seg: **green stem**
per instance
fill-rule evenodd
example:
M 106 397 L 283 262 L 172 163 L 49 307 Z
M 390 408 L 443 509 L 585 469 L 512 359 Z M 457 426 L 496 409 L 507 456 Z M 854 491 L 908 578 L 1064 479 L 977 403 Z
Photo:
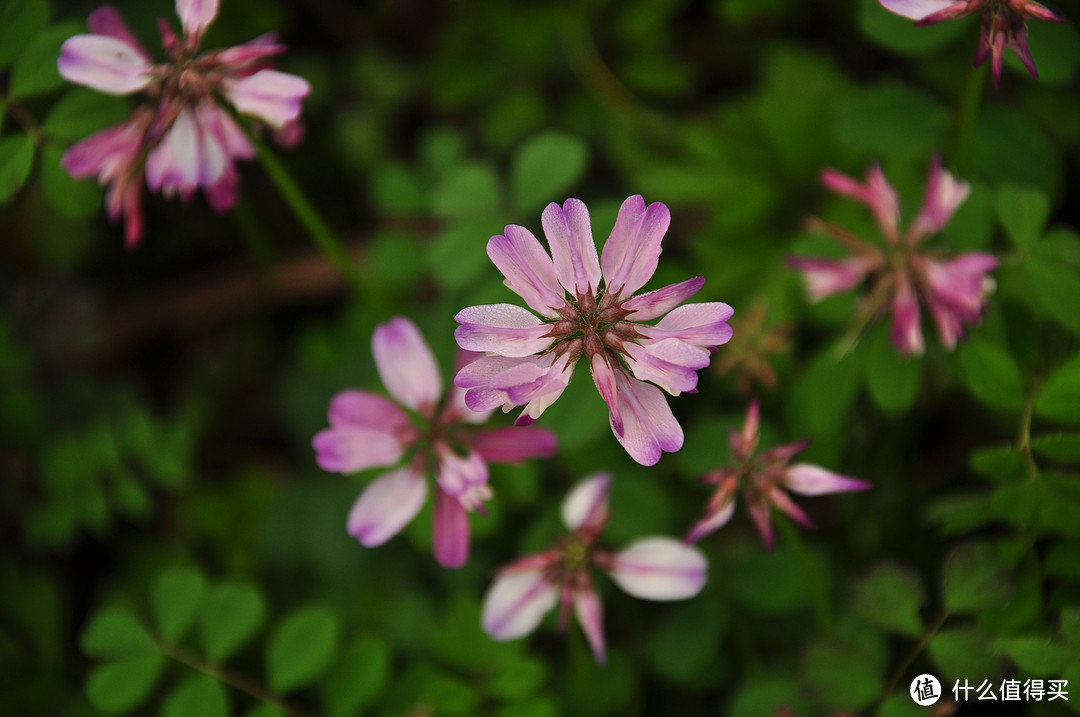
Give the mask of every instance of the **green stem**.
M 957 114 L 953 147 L 952 163 L 956 171 L 962 175 L 968 171 L 972 156 L 974 139 L 983 91 L 986 81 L 987 64 L 976 68 L 972 68 L 964 88 Z
M 8 114 L 18 122 L 26 131 L 31 137 L 36 145 L 41 145 L 45 137 L 44 133 L 36 119 L 17 101 L 4 94 L 0 98 Z
M 267 173 L 296 218 L 361 297 L 372 307 L 382 303 L 378 294 L 365 279 L 356 262 L 305 194 L 290 172 L 264 141 L 245 126 L 245 132 L 252 143 Z
M 203 661 L 183 649 L 160 643 L 159 648 L 164 655 L 191 668 L 208 675 L 258 700 L 291 717 L 309 717 L 308 713 L 269 693 L 264 687 L 245 677 L 236 674 L 226 669 Z
M 778 528 L 795 553 L 805 580 L 812 597 L 815 619 L 819 631 L 823 634 L 831 633 L 833 620 L 825 584 L 817 565 L 797 528 L 784 515 L 777 513 L 775 517 Z
M 933 637 L 941 628 L 949 616 L 944 610 L 935 622 L 921 637 L 919 641 L 892 673 L 879 699 L 879 703 L 885 700 L 894 690 L 904 674 Z
M 1017 440 L 1017 445 L 1023 456 L 1028 480 L 1035 480 L 1039 476 L 1038 468 L 1033 455 L 1031 443 L 1031 424 L 1033 416 L 1035 397 L 1037 390 L 1034 386 L 1026 398 L 1022 411 Z

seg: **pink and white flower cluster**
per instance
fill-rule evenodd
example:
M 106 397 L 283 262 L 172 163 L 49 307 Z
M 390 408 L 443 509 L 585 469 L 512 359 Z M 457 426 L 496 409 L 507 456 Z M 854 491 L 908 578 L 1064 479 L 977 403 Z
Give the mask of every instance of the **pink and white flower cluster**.
M 866 313 L 879 313 L 887 304 L 893 313 L 892 340 L 901 353 L 921 355 L 925 349 L 920 316 L 920 305 L 930 311 L 944 347 L 952 351 L 968 326 L 980 321 L 995 283 L 988 273 L 999 265 L 997 258 L 988 253 L 968 252 L 951 259 L 920 251 L 923 240 L 943 228 L 969 194 L 971 187 L 942 168 L 936 157 L 930 169 L 923 205 L 907 232 L 901 232 L 899 200 L 895 190 L 877 165 L 869 169 L 865 184 L 832 169 L 826 169 L 822 175 L 823 184 L 834 193 L 855 199 L 870 209 L 884 237 L 887 251 L 841 227 L 813 219 L 810 226 L 825 230 L 852 253 L 847 259 L 793 256 L 788 263 L 803 272 L 812 299 L 816 300 L 870 283 L 864 300 Z
M 663 203 L 646 204 L 639 194 L 624 201 L 612 231 L 598 258 L 586 205 L 575 198 L 548 205 L 541 218 L 551 256 L 528 229 L 513 224 L 489 240 L 486 252 L 505 277 L 505 284 L 522 298 L 532 311 L 508 303 L 467 307 L 457 315 L 456 339 L 462 348 L 486 354 L 457 373 L 454 384 L 466 390 L 466 404 L 475 411 L 524 406 L 517 424 L 528 425 L 563 393 L 580 358 L 587 359 L 594 382 L 608 407 L 610 427 L 630 456 L 643 465 L 655 465 L 663 451 L 678 451 L 684 436 L 660 389 L 674 395 L 697 390 L 697 370 L 708 366 L 713 348 L 728 341 L 732 333 L 727 321 L 734 311 L 727 304 L 715 302 L 682 305 L 705 284 L 701 276 L 635 296 L 655 272 L 671 214 Z
M 691 598 L 700 592 L 706 582 L 707 562 L 701 552 L 669 537 L 645 537 L 614 554 L 596 546 L 609 517 L 608 500 L 611 478 L 608 474 L 597 474 L 583 480 L 572 489 L 562 505 L 561 516 L 570 533 L 549 550 L 522 558 L 502 568 L 484 599 L 482 621 L 485 631 L 496 640 L 510 640 L 532 633 L 551 609 L 558 605 L 560 629 L 567 628 L 571 611 L 576 615 L 597 661 L 605 662 L 606 652 L 601 604 L 592 583 L 591 572 L 594 566 L 604 570 L 623 591 L 642 599 L 667 601 Z
M 312 439 L 318 465 L 329 472 L 350 473 L 369 468 L 398 466 L 370 483 L 353 505 L 347 520 L 347 531 L 369 548 L 387 542 L 410 522 L 426 502 L 428 490 L 427 474 L 434 472 L 436 491 L 433 519 L 433 553 L 443 567 L 456 568 L 466 563 L 469 552 L 468 510 L 483 510 L 483 503 L 493 495 L 488 483 L 488 462 L 515 462 L 534 457 L 549 457 L 555 453 L 556 437 L 546 429 L 513 427 L 480 431 L 475 426 L 486 421 L 491 412 L 478 413 L 465 408 L 463 391 L 455 388 L 443 406 L 442 383 L 434 356 L 415 324 L 400 316 L 376 328 L 372 342 L 373 355 L 382 382 L 394 400 L 363 390 L 345 390 L 332 398 L 328 413 L 330 426 Z
M 771 550 L 774 540 L 771 513 L 774 506 L 805 527 L 812 528 L 813 524 L 808 515 L 792 501 L 787 491 L 813 496 L 870 489 L 871 483 L 838 474 L 818 466 L 806 463 L 787 464 L 809 444 L 806 440 L 775 447 L 755 457 L 759 439 L 760 419 L 759 403 L 756 399 L 751 404 L 741 431 L 730 431 L 729 440 L 735 466 L 721 468 L 704 476 L 704 482 L 717 486 L 703 518 L 693 526 L 686 539 L 688 543 L 696 542 L 729 522 L 734 513 L 737 494 L 741 490 L 751 517 L 766 546 Z
M 198 54 L 201 38 L 218 13 L 219 0 L 176 0 L 176 10 L 184 26 L 182 39 L 163 21 L 158 22 L 168 61 L 156 64 L 114 7 L 105 4 L 90 14 L 86 22 L 91 33 L 73 36 L 64 43 L 57 64 L 60 74 L 69 81 L 111 94 L 122 95 L 143 92 L 148 99 L 126 122 L 99 132 L 71 147 L 60 163 L 75 179 L 97 176 L 100 183 L 107 186 L 106 209 L 111 220 L 124 216 L 126 242 L 131 247 L 139 242 L 143 229 L 141 186 L 144 180 L 150 190 L 187 201 L 201 188 L 214 211 L 223 212 L 234 206 L 237 190 L 236 160 L 253 158 L 256 151 L 232 115 L 233 110 L 273 129 L 282 143 L 295 143 L 303 132 L 299 124 L 301 100 L 310 90 L 306 79 L 274 70 L 269 59 L 287 49 L 268 33 L 240 46 Z
M 1026 19 L 1031 18 L 1044 21 L 1065 22 L 1057 14 L 1034 0 L 879 0 L 882 6 L 893 13 L 916 20 L 916 25 L 928 25 L 969 15 L 978 12 L 982 12 L 979 46 L 976 53 L 975 64 L 980 65 L 990 57 L 994 84 L 999 85 L 1002 72 L 1004 49 L 1008 48 L 1020 59 L 1032 78 L 1037 78 L 1038 74 L 1028 46 Z

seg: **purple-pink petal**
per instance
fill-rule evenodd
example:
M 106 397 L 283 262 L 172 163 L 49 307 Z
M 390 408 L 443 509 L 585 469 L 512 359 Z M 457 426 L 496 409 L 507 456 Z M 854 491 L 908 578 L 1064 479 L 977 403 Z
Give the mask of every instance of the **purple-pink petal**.
M 301 110 L 301 99 L 310 92 L 310 85 L 306 80 L 300 77 L 274 70 L 265 69 L 240 79 L 226 78 L 223 84 L 225 95 L 240 113 L 253 116 L 261 120 L 272 128 L 281 128 L 298 118 Z
M 328 410 L 329 424 L 334 428 L 364 428 L 396 434 L 411 429 L 412 425 L 407 415 L 394 403 L 385 397 L 364 390 L 346 390 L 338 393 L 331 400 Z
M 141 49 L 113 36 L 84 34 L 73 36 L 63 43 L 57 65 L 60 75 L 69 81 L 109 94 L 128 94 L 143 89 L 153 80 L 152 67 L 145 57 Z
M 351 473 L 369 468 L 390 466 L 397 462 L 403 454 L 406 445 L 399 436 L 382 429 L 356 428 L 330 428 L 319 432 L 313 439 L 312 445 L 316 453 L 316 461 L 322 469 L 330 472 Z
M 870 489 L 873 485 L 866 481 L 841 475 L 812 464 L 804 463 L 791 465 L 784 474 L 782 484 L 790 490 L 803 495 L 814 496 L 842 492 L 860 491 Z
M 585 634 L 591 650 L 597 662 L 603 665 L 606 661 L 606 651 L 603 627 L 603 614 L 602 605 L 593 587 L 591 584 L 577 590 L 573 596 L 573 602 L 575 615 Z
M 929 172 L 926 191 L 922 206 L 909 235 L 909 244 L 914 245 L 927 235 L 935 233 L 944 228 L 958 208 L 970 194 L 970 184 L 959 180 L 956 176 L 941 168 L 941 157 L 935 157 Z
M 638 540 L 615 555 L 610 571 L 611 577 L 622 590 L 636 597 L 644 599 L 662 601 L 687 599 L 698 594 L 704 586 L 707 578 L 707 560 L 699 550 L 671 538 L 663 537 L 651 537 Z
M 915 20 L 920 20 L 953 5 L 964 4 L 955 0 L 879 0 L 882 7 L 896 14 Z
M 641 328 L 641 332 L 655 339 L 677 339 L 697 347 L 707 348 L 725 344 L 732 336 L 732 328 L 727 322 L 732 316 L 734 312 L 730 306 L 721 302 L 708 302 L 679 306 L 669 312 L 655 325 Z
M 920 312 L 917 298 L 906 273 L 897 273 L 897 285 L 892 302 L 893 322 L 891 332 L 892 343 L 905 355 L 921 355 L 924 351 L 924 344 L 920 321 Z
M 655 272 L 661 251 L 661 242 L 670 224 L 670 212 L 664 204 L 656 202 L 647 207 L 641 195 L 634 195 L 623 202 L 613 229 L 602 251 L 601 264 L 607 290 L 620 297 L 628 297 L 644 285 Z
M 532 458 L 549 458 L 554 455 L 557 447 L 557 436 L 549 430 L 538 428 L 510 427 L 506 428 L 478 431 L 472 435 L 471 445 L 487 462 L 516 463 Z
M 176 0 L 176 13 L 181 19 L 185 34 L 190 37 L 199 37 L 216 17 L 220 0 Z
M 421 509 L 427 497 L 428 487 L 423 476 L 406 467 L 382 475 L 365 488 L 350 511 L 347 523 L 348 533 L 359 540 L 365 547 L 374 547 L 384 543 L 403 529 Z
M 437 490 L 433 515 L 433 553 L 436 560 L 442 567 L 452 569 L 461 567 L 467 562 L 469 553 L 469 526 L 467 512 L 458 499 L 447 494 L 442 490 Z
M 729 493 L 714 505 L 710 505 L 704 517 L 695 524 L 688 533 L 685 540 L 686 543 L 695 543 L 728 523 L 734 514 L 736 501 L 734 493 Z
M 802 272 L 811 300 L 816 302 L 826 297 L 849 290 L 859 285 L 866 275 L 868 267 L 866 261 L 861 257 L 857 256 L 842 260 L 836 260 L 813 257 L 793 256 L 788 258 L 787 264 Z
M 606 405 L 608 406 L 614 432 L 620 436 L 623 432 L 621 416 L 615 409 L 617 408 L 616 387 L 614 372 L 605 355 L 601 353 L 595 353 L 590 359 L 590 368 L 593 381 Z
M 895 190 L 885 177 L 879 166 L 875 165 L 868 170 L 866 183 L 862 184 L 850 177 L 830 168 L 823 170 L 821 177 L 824 186 L 835 193 L 853 198 L 867 206 L 874 216 L 886 239 L 892 244 L 896 244 L 898 240 L 897 230 L 900 211 L 898 195 Z
M 641 465 L 651 466 L 658 462 L 662 451 L 673 452 L 681 449 L 683 441 L 683 431 L 673 415 L 660 389 L 616 371 L 617 391 L 617 404 L 615 409 L 621 417 L 624 429 L 622 435 L 615 433 L 616 437 L 630 456 Z M 614 420 L 612 426 L 614 434 Z
M 416 325 L 405 317 L 396 317 L 377 327 L 372 338 L 372 350 L 379 375 L 390 395 L 403 405 L 417 411 L 430 418 L 441 395 L 442 381 L 434 356 Z
M 558 599 L 558 590 L 546 578 L 543 573 L 538 570 L 511 573 L 497 577 L 485 596 L 482 611 L 482 627 L 494 640 L 501 641 L 516 639 L 532 632 L 540 623 L 546 613 L 553 609 Z
M 111 37 L 121 41 L 139 54 L 147 64 L 151 63 L 152 59 L 140 42 L 131 31 L 123 17 L 116 8 L 111 5 L 102 5 L 90 13 L 87 19 L 87 27 L 93 34 Z
M 698 292 L 705 283 L 704 277 L 697 277 L 636 296 L 624 302 L 623 307 L 627 311 L 632 312 L 629 318 L 634 321 L 645 321 L 662 316 L 681 304 Z
M 511 304 L 495 304 L 467 307 L 454 317 L 461 325 L 454 331 L 459 347 L 472 351 L 485 351 L 509 357 L 524 357 L 544 351 L 551 345 L 552 339 L 547 336 L 551 328 L 523 307 Z
M 675 397 L 683 392 L 695 391 L 697 384 L 697 369 L 704 368 L 709 364 L 710 354 L 707 350 L 690 344 L 678 339 L 671 338 L 646 344 L 631 342 L 627 342 L 624 347 L 628 364 L 636 378 L 656 384 Z
M 487 485 L 489 474 L 487 466 L 480 454 L 474 451 L 463 457 L 458 455 L 448 444 L 441 440 L 436 443 L 435 449 L 438 465 L 436 479 L 441 489 L 454 498 L 462 498 L 471 488 Z
M 558 315 L 558 309 L 566 303 L 563 287 L 559 283 L 552 261 L 534 235 L 522 226 L 509 225 L 505 227 L 505 235 L 492 236 L 487 245 L 487 254 L 504 276 L 506 285 L 525 300 L 528 306 L 545 317 L 552 318 Z
M 542 214 L 542 225 L 550 248 L 556 275 L 565 289 L 574 295 L 591 293 L 595 296 L 601 277 L 601 272 L 586 205 L 578 199 L 566 199 L 562 207 L 552 202 Z
M 201 130 L 193 110 L 186 107 L 181 110 L 161 141 L 147 156 L 146 167 L 147 184 L 152 191 L 160 191 L 167 196 L 178 195 L 186 201 L 191 197 L 199 185 L 200 177 L 208 173 L 202 169 L 202 151 Z
M 601 532 L 608 519 L 609 513 L 608 505 L 611 480 L 611 475 L 605 472 L 588 476 L 577 483 L 566 496 L 561 507 L 561 516 L 564 524 L 570 531 L 579 531 L 593 534 Z

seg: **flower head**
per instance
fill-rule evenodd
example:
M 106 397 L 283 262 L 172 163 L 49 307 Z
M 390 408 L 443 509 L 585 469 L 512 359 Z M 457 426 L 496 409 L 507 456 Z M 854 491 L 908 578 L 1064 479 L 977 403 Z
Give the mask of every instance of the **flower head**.
M 695 596 L 705 584 L 707 564 L 705 557 L 697 550 L 668 537 L 649 537 L 640 539 L 615 554 L 596 546 L 608 519 L 608 496 L 611 478 L 605 473 L 585 478 L 573 488 L 563 503 L 561 513 L 564 524 L 572 532 L 547 551 L 522 558 L 502 568 L 484 599 L 482 621 L 485 631 L 496 640 L 511 640 L 531 633 L 552 608 L 559 606 L 560 629 L 566 629 L 571 611 L 575 613 L 597 660 L 604 663 L 606 652 L 602 623 L 602 609 L 590 576 L 593 566 L 605 570 L 622 590 L 638 598 L 662 601 L 686 599 Z
M 91 34 L 76 35 L 65 42 L 57 62 L 59 73 L 69 81 L 111 94 L 145 93 L 147 100 L 128 122 L 109 128 L 77 143 L 63 157 L 61 164 L 75 179 L 97 176 L 100 183 L 109 186 L 106 205 L 110 219 L 125 218 L 127 243 L 134 246 L 141 239 L 142 223 L 139 184 L 186 201 L 200 188 L 216 212 L 229 210 L 236 201 L 237 176 L 234 161 L 254 158 L 255 150 L 233 117 L 233 110 L 270 129 L 291 143 L 299 136 L 300 101 L 309 92 L 309 84 L 299 77 L 274 70 L 270 58 L 286 50 L 270 33 L 234 48 L 198 54 L 202 35 L 218 14 L 217 0 L 176 0 L 176 10 L 183 24 L 182 39 L 163 20 L 159 24 L 168 61 L 156 64 L 112 6 L 105 5 L 92 12 L 86 21 Z
M 328 412 L 330 426 L 312 439 L 318 465 L 329 472 L 350 473 L 373 467 L 394 468 L 369 484 L 353 505 L 347 521 L 348 532 L 368 548 L 387 542 L 415 517 L 428 497 L 427 475 L 434 472 L 436 492 L 433 522 L 433 550 L 437 561 L 445 567 L 459 567 L 467 561 L 469 546 L 468 510 L 483 510 L 483 503 L 493 495 L 488 483 L 488 462 L 516 462 L 533 457 L 551 457 L 557 440 L 549 431 L 533 428 L 476 429 L 474 425 L 485 422 L 489 414 L 472 412 L 464 406 L 462 391 L 455 389 L 444 406 L 441 378 L 433 355 L 416 326 L 400 316 L 376 328 L 372 343 L 376 366 L 383 383 L 393 400 L 362 390 L 345 390 L 332 398 Z
M 884 8 L 894 13 L 916 20 L 916 25 L 928 25 L 969 15 L 978 12 L 982 12 L 979 45 L 974 62 L 978 66 L 990 58 L 995 86 L 999 84 L 1002 71 L 1004 49 L 1008 48 L 1020 59 L 1032 78 L 1037 78 L 1038 74 L 1028 46 L 1026 19 L 1031 18 L 1044 21 L 1065 22 L 1058 15 L 1034 0 L 878 0 Z
M 704 279 L 699 277 L 635 296 L 654 273 L 671 216 L 666 206 L 658 202 L 647 206 L 640 195 L 626 199 L 600 257 L 596 254 L 587 207 L 576 198 L 548 206 L 541 217 L 551 256 L 529 230 L 512 224 L 488 242 L 488 255 L 505 276 L 505 282 L 533 311 L 509 304 L 471 306 L 458 313 L 456 336 L 460 347 L 487 354 L 457 373 L 455 385 L 467 389 L 466 404 L 475 411 L 524 406 L 518 424 L 530 424 L 563 393 L 580 358 L 587 359 L 595 385 L 608 406 L 611 429 L 632 458 L 645 465 L 655 465 L 662 451 L 674 452 L 682 446 L 683 434 L 659 388 L 673 395 L 697 390 L 697 370 L 708 365 L 713 348 L 730 340 L 732 308 L 721 302 L 681 305 L 703 287 Z
M 722 468 L 706 475 L 702 480 L 717 487 L 703 518 L 693 526 L 686 539 L 692 544 L 726 524 L 734 514 L 737 493 L 741 490 L 751 517 L 766 546 L 771 549 L 774 542 L 771 513 L 774 506 L 805 527 L 813 528 L 810 517 L 790 499 L 788 491 L 811 496 L 870 489 L 871 483 L 837 474 L 815 465 L 804 463 L 789 465 L 790 461 L 808 445 L 807 441 L 785 444 L 755 455 L 759 438 L 760 416 L 758 400 L 750 404 L 741 432 L 731 431 L 729 438 L 734 466 Z
M 833 192 L 853 198 L 867 206 L 875 217 L 885 242 L 885 248 L 854 235 L 841 227 L 813 219 L 809 226 L 828 232 L 852 253 L 845 260 L 798 256 L 789 258 L 789 264 L 803 272 L 811 298 L 816 301 L 827 296 L 849 290 L 866 283 L 870 285 L 863 302 L 867 315 L 890 309 L 893 315 L 892 340 L 901 353 L 921 355 L 925 351 L 919 307 L 929 309 L 943 345 L 952 351 L 968 326 L 980 321 L 995 283 L 987 274 L 997 266 L 998 260 L 991 254 L 971 252 L 949 259 L 921 250 L 922 240 L 942 229 L 969 194 L 970 186 L 940 167 L 940 159 L 935 158 L 930 169 L 925 197 L 919 213 L 905 233 L 901 231 L 898 197 L 878 166 L 871 166 L 865 184 L 827 168 L 822 175 L 823 184 Z

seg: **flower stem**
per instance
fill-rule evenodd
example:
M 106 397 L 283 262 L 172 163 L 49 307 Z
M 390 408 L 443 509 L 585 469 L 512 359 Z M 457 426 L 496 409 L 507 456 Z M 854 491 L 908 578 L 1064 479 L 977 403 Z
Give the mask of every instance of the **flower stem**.
M 879 703 L 884 701 L 893 691 L 904 674 L 933 637 L 941 628 L 949 616 L 948 612 L 943 611 L 933 625 L 928 628 L 917 643 L 892 673 L 889 678 L 879 700 Z
M 168 644 L 159 644 L 159 648 L 164 655 L 191 668 L 204 673 L 258 700 L 291 717 L 309 717 L 308 713 L 271 694 L 263 687 L 257 683 L 245 677 L 236 674 L 222 667 L 205 662 L 183 649 Z
M 1018 431 L 1017 445 L 1024 458 L 1027 480 L 1035 480 L 1039 474 L 1038 468 L 1033 456 L 1030 433 L 1037 387 L 1033 387 L 1025 399 Z
M 964 87 L 957 112 L 952 157 L 952 163 L 956 171 L 962 175 L 968 171 L 972 157 L 974 139 L 983 91 L 986 81 L 987 64 L 982 66 L 972 69 Z
M 266 143 L 245 125 L 245 132 L 255 148 L 264 168 L 295 217 L 352 286 L 355 291 L 371 305 L 381 304 L 378 294 L 365 279 L 356 262 L 305 194 L 290 172 Z
M 819 631 L 823 634 L 831 633 L 833 621 L 825 584 L 817 565 L 798 530 L 784 515 L 776 514 L 776 524 L 782 534 L 795 553 L 805 580 L 812 597 L 815 619 Z

